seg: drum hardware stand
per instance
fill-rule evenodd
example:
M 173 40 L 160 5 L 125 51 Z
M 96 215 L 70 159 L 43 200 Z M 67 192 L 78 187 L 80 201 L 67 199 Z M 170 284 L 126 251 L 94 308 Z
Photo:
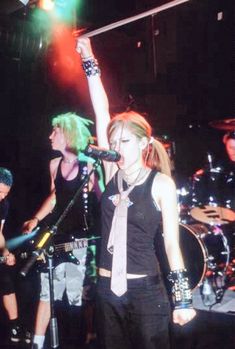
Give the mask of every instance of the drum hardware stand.
M 212 298 L 214 291 L 210 281 L 208 277 L 206 277 L 203 282 L 201 288 L 201 295 L 204 306 L 212 306 L 214 302 L 214 299 L 212 302 Z
M 207 160 L 210 172 L 213 168 L 213 157 L 211 153 L 209 152 L 207 152 Z
M 215 304 L 220 303 L 221 303 L 222 300 L 225 292 L 226 286 L 225 288 L 225 283 L 224 276 L 225 270 L 224 273 L 219 274 L 221 275 L 217 275 L 215 276 L 213 281 L 215 286 L 214 288 L 215 298 Z M 220 280 L 220 285 L 218 284 L 218 280 Z M 221 277 L 221 279 L 218 278 Z
M 209 308 L 211 310 L 213 306 L 221 302 L 224 296 L 225 291 L 226 289 L 225 285 L 224 276 L 222 273 L 218 273 L 218 275 L 214 274 L 211 278 L 209 277 L 205 277 L 201 287 L 201 296 L 203 304 Z M 218 278 L 221 277 L 222 279 L 221 283 L 222 284 L 218 285 Z M 212 295 L 214 299 L 212 301 Z
M 223 288 L 218 288 L 215 292 L 216 299 L 216 303 L 221 303 L 222 300 L 225 292 L 225 287 L 221 287 Z
M 201 295 L 204 306 L 209 306 L 210 311 L 215 304 L 221 303 L 222 300 L 225 292 L 226 287 L 225 286 L 225 277 L 226 273 L 229 263 L 230 250 L 227 238 L 224 235 L 220 227 L 216 226 L 213 232 L 216 235 L 221 235 L 222 237 L 223 242 L 224 246 L 227 250 L 221 253 L 227 256 L 226 257 L 225 265 L 222 271 L 216 272 L 217 271 L 212 271 L 212 275 L 204 279 L 201 290 Z M 208 265 L 209 269 L 213 270 L 213 262 L 210 266 L 210 262 Z M 215 298 L 213 302 L 212 301 L 212 297 L 213 293 Z
M 42 236 L 36 246 L 36 250 L 32 252 L 32 255 L 29 259 L 24 267 L 20 270 L 20 275 L 25 277 L 40 255 L 44 253 L 46 255 L 47 259 L 49 283 L 50 305 L 50 332 L 51 348 L 59 348 L 59 343 L 58 328 L 57 319 L 55 315 L 54 298 L 53 272 L 54 267 L 53 262 L 53 257 L 55 249 L 52 237 L 56 235 L 59 224 L 63 221 L 76 201 L 80 195 L 84 187 L 89 181 L 91 176 L 95 171 L 100 164 L 100 160 L 98 158 L 92 165 L 93 167 L 91 171 L 82 177 L 82 182 L 73 197 L 68 204 L 56 222 L 51 229 L 43 233 Z

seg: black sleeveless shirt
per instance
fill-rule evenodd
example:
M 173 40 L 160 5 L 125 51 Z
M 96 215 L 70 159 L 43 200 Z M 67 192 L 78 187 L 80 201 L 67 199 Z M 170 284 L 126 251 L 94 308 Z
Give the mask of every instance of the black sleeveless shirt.
M 128 207 L 127 236 L 127 273 L 140 274 L 155 275 L 159 273 L 159 264 L 155 253 L 154 242 L 161 220 L 161 213 L 154 203 L 151 193 L 152 183 L 157 172 L 152 170 L 143 184 L 135 186 L 131 192 L 129 198 L 132 204 Z M 107 249 L 107 245 L 115 207 L 112 201 L 112 196 L 118 194 L 117 179 L 117 173 L 112 180 L 108 184 L 105 191 L 102 196 L 101 202 L 102 220 L 102 235 L 100 261 L 99 267 L 111 270 L 112 266 L 112 254 L 109 253 Z M 126 188 L 126 184 L 124 181 L 124 191 Z
M 82 182 L 82 176 L 87 169 L 87 163 L 79 161 L 79 170 L 77 176 L 71 180 L 67 180 L 62 176 L 61 168 L 62 158 L 58 167 L 58 168 L 55 180 L 56 205 L 49 219 L 51 224 L 55 224 L 58 219 L 70 201 L 73 197 Z M 76 234 L 77 237 L 86 237 L 86 228 L 87 224 L 86 219 L 86 214 L 84 204 L 84 192 L 82 192 L 76 200 L 73 206 L 68 213 L 64 220 L 59 224 L 57 234 Z

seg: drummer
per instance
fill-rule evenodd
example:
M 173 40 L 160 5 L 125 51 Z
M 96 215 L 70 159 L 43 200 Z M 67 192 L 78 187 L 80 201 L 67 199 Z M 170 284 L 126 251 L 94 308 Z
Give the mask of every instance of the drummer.
M 221 206 L 219 207 L 235 210 L 235 129 L 228 132 L 223 136 L 223 142 L 225 146 L 225 157 L 217 162 L 215 162 L 211 154 L 208 153 L 208 163 L 206 167 L 196 172 L 193 177 L 192 192 L 192 207 L 199 207 L 203 205 L 216 206 Z
M 223 138 L 223 142 L 225 146 L 226 154 L 227 156 L 225 161 L 224 162 L 224 169 L 226 180 L 226 203 L 225 203 L 227 208 L 228 207 L 234 210 L 235 210 L 235 129 L 231 131 L 226 133 Z
M 235 170 L 235 128 L 233 131 L 229 132 L 226 133 L 223 138 L 223 142 L 225 145 L 226 152 L 228 157 L 228 161 L 231 168 Z

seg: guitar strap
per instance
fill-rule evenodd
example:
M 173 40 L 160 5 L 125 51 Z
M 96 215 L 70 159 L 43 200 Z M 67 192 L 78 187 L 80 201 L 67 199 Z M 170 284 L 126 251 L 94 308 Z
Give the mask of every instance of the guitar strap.
M 89 210 L 88 206 L 89 204 L 88 200 L 89 196 L 89 183 L 86 183 L 84 187 L 83 188 L 82 192 L 83 210 L 83 218 L 84 228 L 83 226 L 84 231 L 88 231 L 89 227 L 88 218 L 89 214 Z M 82 175 L 81 178 L 84 178 L 88 173 L 88 166 L 87 162 L 82 162 L 81 160 L 80 165 L 80 170 Z

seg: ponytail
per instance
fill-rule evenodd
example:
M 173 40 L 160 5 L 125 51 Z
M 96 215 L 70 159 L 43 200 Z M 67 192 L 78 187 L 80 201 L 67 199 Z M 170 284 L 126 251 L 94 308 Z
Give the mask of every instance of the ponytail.
M 144 155 L 145 162 L 147 166 L 153 169 L 156 169 L 162 173 L 163 173 L 171 177 L 171 166 L 169 157 L 164 147 L 161 142 L 160 142 L 156 139 L 152 137 L 151 136 L 150 142 L 147 147 L 146 150 L 146 154 L 142 154 Z

